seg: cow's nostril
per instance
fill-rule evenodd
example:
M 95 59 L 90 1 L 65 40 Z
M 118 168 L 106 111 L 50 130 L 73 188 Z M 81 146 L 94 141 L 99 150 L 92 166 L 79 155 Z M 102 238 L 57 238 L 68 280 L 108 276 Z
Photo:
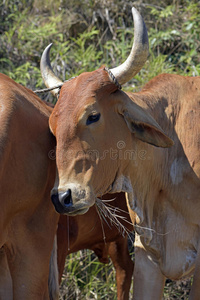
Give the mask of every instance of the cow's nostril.
M 68 206 L 72 204 L 71 190 L 69 188 L 68 190 L 61 195 L 60 194 L 61 200 L 61 202 L 66 206 Z
M 59 199 L 58 194 L 57 192 L 51 194 L 51 199 L 54 205 L 58 202 Z

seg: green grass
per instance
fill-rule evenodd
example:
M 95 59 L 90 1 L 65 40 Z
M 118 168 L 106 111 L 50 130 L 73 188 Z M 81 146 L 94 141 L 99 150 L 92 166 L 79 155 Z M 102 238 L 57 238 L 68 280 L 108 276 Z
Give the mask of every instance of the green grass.
M 98 259 L 92 251 L 88 250 L 83 250 L 73 254 L 70 254 L 67 258 L 64 272 L 60 289 L 60 300 L 69 299 L 77 299 L 75 300 L 84 299 L 113 299 L 117 299 L 116 294 L 116 289 L 115 272 L 111 262 L 107 265 L 99 263 Z

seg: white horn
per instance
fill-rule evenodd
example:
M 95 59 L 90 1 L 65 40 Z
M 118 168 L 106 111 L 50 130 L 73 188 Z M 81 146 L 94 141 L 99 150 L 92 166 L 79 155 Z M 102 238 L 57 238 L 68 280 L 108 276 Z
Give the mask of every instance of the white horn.
M 146 61 L 149 54 L 149 50 L 148 35 L 146 27 L 142 17 L 141 16 L 137 10 L 136 10 L 133 6 L 132 11 L 134 22 L 134 42 L 130 53 L 128 57 L 124 63 L 119 66 L 112 69 L 110 69 L 113 74 L 116 78 L 119 83 L 123 84 L 127 82 L 135 76 L 143 66 Z
M 40 63 L 40 68 L 43 79 L 45 84 L 47 88 L 51 88 L 55 86 L 62 86 L 63 82 L 55 75 L 52 69 L 49 57 L 50 50 L 52 45 L 52 43 L 45 48 L 45 49 L 42 55 Z M 56 96 L 58 95 L 59 91 L 58 87 L 57 89 L 52 90 L 51 93 Z

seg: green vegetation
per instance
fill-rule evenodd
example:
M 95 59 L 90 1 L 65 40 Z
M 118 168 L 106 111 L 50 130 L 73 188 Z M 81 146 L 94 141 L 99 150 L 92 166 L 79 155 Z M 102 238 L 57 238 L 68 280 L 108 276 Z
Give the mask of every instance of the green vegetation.
M 115 273 L 111 262 L 107 265 L 101 264 L 93 252 L 89 250 L 78 251 L 76 254 L 70 254 L 67 258 L 66 263 L 66 267 L 61 285 L 60 292 L 60 299 L 75 299 L 73 300 L 82 299 L 105 299 L 103 300 L 112 299 L 112 300 L 117 299 L 116 292 L 116 286 Z
M 44 49 L 50 42 L 54 43 L 51 53 L 51 58 L 56 73 L 62 80 L 81 73 L 81 72 L 94 70 L 104 64 L 110 67 L 114 67 L 124 61 L 130 49 L 133 37 L 133 22 L 131 12 L 132 3 L 128 1 L 113 0 L 103 1 L 99 0 L 93 1 L 86 0 L 80 1 L 57 0 L 53 1 L 41 0 L 4 0 L 0 5 L 0 12 L 1 16 L 0 23 L 0 72 L 5 73 L 16 81 L 33 89 L 43 87 L 39 66 L 41 54 Z M 148 29 L 149 35 L 151 54 L 143 69 L 128 85 L 128 89 L 139 88 L 151 78 L 162 72 L 174 72 L 185 75 L 198 75 L 200 71 L 200 58 L 198 54 L 200 47 L 200 16 L 199 11 L 200 5 L 198 0 L 160 1 L 159 6 L 155 0 L 135 4 L 143 16 Z
M 200 75 L 200 0 L 147 0 L 134 2 L 126 0 L 81 0 L 5 0 L 0 2 L 0 72 L 6 74 L 18 82 L 32 89 L 44 88 L 39 68 L 41 54 L 46 46 L 51 42 L 54 44 L 51 51 L 51 60 L 55 73 L 63 80 L 79 74 L 85 71 L 91 71 L 104 64 L 109 67 L 113 67 L 123 62 L 129 53 L 133 38 L 133 23 L 130 6 L 134 5 L 141 13 L 145 21 L 149 33 L 150 51 L 150 56 L 143 69 L 123 88 L 127 90 L 138 90 L 153 77 L 163 72 L 194 76 Z M 63 278 L 61 290 L 61 299 L 116 299 L 116 290 L 115 275 L 111 264 L 104 266 L 98 263 L 91 251 L 82 251 L 75 255 L 69 255 L 66 264 L 66 272 Z M 175 284 L 168 281 L 165 290 L 165 299 L 187 299 L 188 283 Z M 52 100 L 49 94 L 41 96 Z

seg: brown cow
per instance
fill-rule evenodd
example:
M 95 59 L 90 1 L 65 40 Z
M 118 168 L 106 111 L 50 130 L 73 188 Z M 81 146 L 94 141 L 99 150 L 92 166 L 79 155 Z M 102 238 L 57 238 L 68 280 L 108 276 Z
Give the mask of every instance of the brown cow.
M 86 214 L 72 217 L 63 215 L 60 216 L 57 233 L 58 257 L 58 265 L 60 280 L 64 269 L 65 259 L 68 254 L 84 249 L 92 249 L 102 263 L 108 263 L 108 254 L 110 257 L 116 270 L 117 292 L 118 300 L 122 300 L 129 299 L 129 293 L 133 270 L 133 263 L 129 254 L 127 240 L 127 233 L 133 230 L 133 226 L 130 221 L 126 205 L 126 201 L 123 193 L 112 195 L 105 195 L 102 199 L 114 199 L 109 202 L 109 208 L 113 207 L 115 212 L 113 212 L 112 222 L 108 217 L 100 217 L 96 207 L 92 206 Z M 118 214 L 119 216 L 118 221 L 122 224 L 122 228 L 118 223 L 116 219 Z M 106 210 L 106 215 L 109 215 Z
M 49 158 L 49 152 L 53 150 L 55 146 L 55 140 L 49 130 L 48 123 L 48 119 L 51 111 L 33 92 L 22 86 L 16 83 L 5 75 L 0 74 L 0 125 L 1 129 L 0 134 L 0 160 L 1 164 L 0 175 L 0 192 L 1 196 L 0 223 L 0 266 L 1 270 L 0 281 L 0 296 L 3 300 L 7 299 L 11 296 L 15 300 L 29 299 L 30 300 L 49 299 L 48 292 L 48 285 L 49 263 L 53 242 L 57 227 L 59 216 L 55 211 L 50 198 L 50 191 L 53 185 L 55 178 L 55 162 Z M 12 281 L 13 291 L 5 289 L 10 286 L 8 281 L 4 284 L 7 274 L 5 270 L 8 261 Z
M 166 277 L 176 280 L 195 273 L 190 295 L 190 299 L 200 299 L 200 216 L 200 77 L 193 78 L 167 74 L 160 75 L 151 80 L 140 93 L 125 93 L 120 90 L 120 84 L 123 84 L 138 72 L 148 56 L 148 43 L 147 34 L 141 18 L 134 9 L 134 15 L 138 19 L 135 25 L 135 39 L 132 51 L 126 62 L 110 72 L 104 67 L 90 73 L 83 73 L 69 82 L 65 82 L 61 89 L 59 99 L 50 118 L 50 127 L 57 140 L 57 161 L 58 175 L 52 193 L 52 200 L 57 210 L 61 213 L 73 214 L 86 212 L 95 202 L 96 197 L 107 192 L 125 192 L 133 223 L 136 223 L 136 227 L 134 282 L 134 299 L 162 299 L 164 282 Z M 42 58 L 41 65 L 42 72 L 47 86 L 54 84 L 51 70 L 47 60 L 49 49 L 48 47 Z M 164 133 L 158 124 L 160 124 L 165 132 L 174 140 L 174 146 L 166 149 L 160 148 L 172 146 L 173 142 Z

